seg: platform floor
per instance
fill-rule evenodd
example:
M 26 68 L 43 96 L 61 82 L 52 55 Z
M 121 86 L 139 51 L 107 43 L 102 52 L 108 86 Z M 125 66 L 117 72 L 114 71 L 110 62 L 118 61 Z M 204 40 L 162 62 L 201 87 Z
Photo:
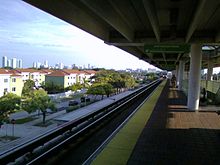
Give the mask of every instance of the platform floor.
M 154 109 L 152 114 L 140 136 L 130 157 L 127 164 L 131 165 L 138 164 L 138 165 L 143 164 L 190 164 L 196 165 L 207 164 L 220 164 L 220 117 L 214 112 L 193 112 L 188 110 L 186 106 L 186 96 L 181 92 L 169 87 L 167 83 L 161 94 L 159 99 Z
M 163 81 L 151 96 L 140 108 L 128 122 L 105 147 L 97 156 L 93 161 L 92 164 L 96 165 L 100 165 L 104 164 L 109 165 L 113 164 L 144 165 L 152 164 L 159 165 L 167 164 L 168 165 L 172 164 L 195 165 L 220 164 L 220 117 L 212 109 L 212 107 L 206 107 L 206 111 L 189 111 L 186 106 L 187 99 L 184 93 L 169 87 L 169 82 Z

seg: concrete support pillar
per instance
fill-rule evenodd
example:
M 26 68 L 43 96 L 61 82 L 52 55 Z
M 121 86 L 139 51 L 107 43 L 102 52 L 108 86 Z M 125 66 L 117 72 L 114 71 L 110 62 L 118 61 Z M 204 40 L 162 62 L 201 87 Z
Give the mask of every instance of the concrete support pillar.
M 185 64 L 183 61 L 179 61 L 178 77 L 178 90 L 182 90 L 183 82 L 184 72 L 185 68 L 184 70 Z
M 176 65 L 175 76 L 178 77 L 179 67 L 179 65 Z
M 188 95 L 188 99 L 187 103 L 188 109 L 193 110 L 198 110 L 199 106 L 200 92 L 200 88 L 201 70 L 201 65 L 202 55 L 201 53 L 202 49 L 202 45 L 200 44 L 192 44 L 191 46 L 191 50 L 190 67 L 189 80 Z
M 207 76 L 207 80 L 210 81 L 212 80 L 213 68 L 213 63 L 210 59 L 208 62 Z

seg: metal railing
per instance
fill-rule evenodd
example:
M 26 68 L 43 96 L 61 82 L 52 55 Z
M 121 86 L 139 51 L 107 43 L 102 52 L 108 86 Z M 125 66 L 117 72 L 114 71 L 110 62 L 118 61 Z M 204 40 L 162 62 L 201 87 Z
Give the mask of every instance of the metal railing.
M 220 82 L 218 81 L 213 81 L 201 80 L 200 85 L 201 88 L 204 88 L 208 91 L 214 94 L 218 94 L 217 93 L 220 88 Z M 188 80 L 183 80 L 183 90 L 186 95 L 188 92 Z

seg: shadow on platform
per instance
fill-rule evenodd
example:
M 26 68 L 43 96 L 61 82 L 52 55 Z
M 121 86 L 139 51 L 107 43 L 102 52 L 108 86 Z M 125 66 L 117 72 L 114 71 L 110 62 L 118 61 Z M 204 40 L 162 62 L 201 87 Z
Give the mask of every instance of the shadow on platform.
M 153 112 L 138 141 L 128 162 L 128 164 L 188 164 L 220 164 L 220 117 L 216 113 L 208 112 L 195 112 L 187 110 L 186 104 L 187 100 L 186 96 L 181 92 L 175 89 L 169 87 L 167 83 L 155 107 Z

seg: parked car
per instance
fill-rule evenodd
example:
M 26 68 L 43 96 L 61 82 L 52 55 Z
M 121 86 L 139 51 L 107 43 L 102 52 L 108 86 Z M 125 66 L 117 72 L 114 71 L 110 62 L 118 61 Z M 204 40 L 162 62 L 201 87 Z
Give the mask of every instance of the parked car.
M 90 102 L 90 98 L 85 97 L 81 97 L 81 102 Z
M 69 106 L 74 106 L 79 104 L 79 102 L 75 100 L 70 100 L 69 102 Z

